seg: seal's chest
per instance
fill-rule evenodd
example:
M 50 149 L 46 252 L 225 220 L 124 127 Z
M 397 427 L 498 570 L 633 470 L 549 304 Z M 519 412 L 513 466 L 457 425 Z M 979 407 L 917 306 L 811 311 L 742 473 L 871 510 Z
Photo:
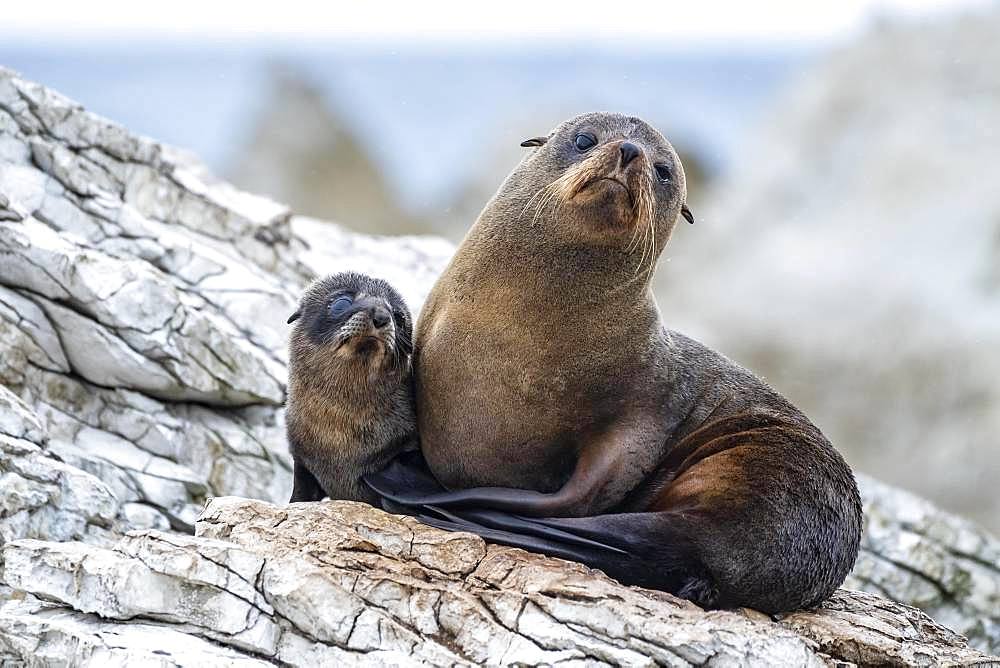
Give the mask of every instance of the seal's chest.
M 622 385 L 615 376 L 606 369 L 605 360 L 581 356 L 572 351 L 556 354 L 536 350 L 533 354 L 508 357 L 509 363 L 504 364 L 505 382 L 521 396 L 526 402 L 548 408 L 557 413 L 577 413 L 581 411 L 592 412 L 594 406 L 602 404 L 621 391 Z

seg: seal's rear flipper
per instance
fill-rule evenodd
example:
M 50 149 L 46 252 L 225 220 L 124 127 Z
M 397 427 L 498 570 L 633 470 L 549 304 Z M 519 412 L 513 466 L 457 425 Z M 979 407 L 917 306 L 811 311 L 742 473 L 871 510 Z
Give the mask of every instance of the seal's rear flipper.
M 548 538 L 530 533 L 519 533 L 485 525 L 432 506 L 405 506 L 383 498 L 382 507 L 388 512 L 414 516 L 423 523 L 443 530 L 472 533 L 490 542 L 518 548 L 588 564 L 595 564 L 603 550 L 607 554 L 625 554 L 617 549 L 584 539 L 578 545 L 573 539 L 572 535 L 557 534 L 557 538 Z
M 627 554 L 626 550 L 584 536 L 578 533 L 561 529 L 544 519 L 523 517 L 498 511 L 484 510 L 472 510 L 452 512 L 433 506 L 425 506 L 423 517 L 438 517 L 443 521 L 470 528 L 464 530 L 475 532 L 481 527 L 486 530 L 502 532 L 509 535 L 511 539 L 518 537 L 526 540 L 530 538 L 543 539 L 552 544 L 569 547 L 584 548 L 602 553 L 623 555 Z
M 560 532 L 551 538 L 525 533 L 518 533 L 485 526 L 459 516 L 452 516 L 452 520 L 425 514 L 421 514 L 416 517 L 423 523 L 445 530 L 470 532 L 477 535 L 490 542 L 524 549 L 530 551 L 579 562 L 601 569 L 609 558 L 621 558 L 625 553 L 621 550 L 590 541 L 579 542 L 573 537 L 566 541 Z
M 422 503 L 427 498 L 449 493 L 433 476 L 419 450 L 408 450 L 401 453 L 382 470 L 362 477 L 362 481 L 383 499 L 388 499 L 398 504 L 409 505 Z
M 711 579 L 682 541 L 666 542 L 675 537 L 663 523 L 666 517 L 661 513 L 633 513 L 613 514 L 582 518 L 528 518 L 492 511 L 450 511 L 426 505 L 414 512 L 414 508 L 403 508 L 422 522 L 441 529 L 473 533 L 490 542 L 578 562 L 601 571 L 625 584 L 649 587 L 671 592 L 707 607 L 715 607 L 719 595 Z M 397 513 L 399 506 L 386 508 Z
M 704 576 L 698 560 L 669 513 L 655 512 L 607 514 L 589 517 L 526 517 L 477 505 L 473 501 L 478 493 L 499 490 L 511 495 L 535 493 L 517 489 L 485 488 L 449 492 L 438 483 L 427 467 L 419 451 L 402 453 L 384 470 L 363 479 L 379 496 L 383 508 L 389 512 L 410 515 L 429 525 L 448 530 L 474 533 L 488 541 L 575 561 L 601 570 L 622 582 L 674 592 L 708 607 L 714 604 L 714 596 L 700 593 L 712 590 L 709 579 Z M 434 502 L 440 499 L 452 499 L 458 494 L 461 500 L 445 508 Z

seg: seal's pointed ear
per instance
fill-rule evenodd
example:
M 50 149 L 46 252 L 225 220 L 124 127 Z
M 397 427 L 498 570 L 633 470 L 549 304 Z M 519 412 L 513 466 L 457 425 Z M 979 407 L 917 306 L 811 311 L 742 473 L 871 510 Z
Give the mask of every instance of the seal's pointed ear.
M 521 142 L 520 147 L 535 147 L 544 145 L 547 141 L 548 137 L 535 137 Z
M 297 320 L 301 315 L 301 310 L 297 310 L 287 319 L 286 324 L 290 324 Z
M 694 224 L 695 220 L 693 214 L 686 204 L 682 205 L 681 214 L 690 224 Z

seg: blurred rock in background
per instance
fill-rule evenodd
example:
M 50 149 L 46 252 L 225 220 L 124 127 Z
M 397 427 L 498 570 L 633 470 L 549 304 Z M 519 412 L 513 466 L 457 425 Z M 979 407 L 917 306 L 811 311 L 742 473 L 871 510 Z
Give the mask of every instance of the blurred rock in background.
M 773 107 L 724 182 L 707 194 L 697 227 L 680 227 L 660 266 L 657 290 L 667 321 L 761 373 L 811 416 L 857 468 L 921 493 L 996 530 L 1000 527 L 1000 496 L 995 493 L 1000 470 L 1000 290 L 998 285 L 1000 209 L 996 159 L 1000 154 L 999 11 L 929 25 L 882 25 L 858 42 L 841 47 L 796 82 Z
M 252 123 L 252 130 L 244 148 L 234 161 L 230 176 L 234 183 L 248 190 L 262 193 L 281 201 L 291 202 L 301 214 L 350 222 L 353 226 L 371 233 L 396 234 L 427 231 L 427 225 L 401 207 L 380 169 L 373 161 L 371 147 L 365 137 L 355 134 L 335 111 L 320 89 L 291 67 L 276 65 L 271 68 L 265 105 Z
M 520 140 L 545 133 L 566 117 L 595 108 L 614 107 L 616 98 L 644 108 L 645 115 L 688 130 L 673 137 L 685 159 L 695 193 L 702 192 L 704 181 L 720 171 L 736 128 L 748 122 L 735 109 L 751 115 L 764 96 L 797 61 L 797 55 L 757 55 L 751 58 L 649 54 L 639 59 L 609 53 L 607 58 L 639 73 L 623 79 L 606 66 L 595 72 L 597 91 L 590 91 L 575 78 L 554 87 L 545 78 L 561 78 L 560 61 L 545 53 L 479 55 L 425 53 L 417 49 L 406 57 L 318 53 L 311 57 L 291 56 L 260 65 L 263 83 L 260 107 L 229 152 L 225 172 L 236 185 L 273 196 L 310 216 L 344 221 L 356 230 L 372 233 L 408 233 L 432 231 L 459 240 L 509 171 L 525 153 Z M 704 75 L 686 104 L 664 103 L 650 89 L 668 91 L 699 72 Z M 585 53 L 574 69 L 597 69 L 602 54 Z M 699 104 L 717 111 L 702 116 Z M 450 78 L 461 84 L 439 86 Z M 760 83 L 761 91 L 746 84 L 750 81 Z

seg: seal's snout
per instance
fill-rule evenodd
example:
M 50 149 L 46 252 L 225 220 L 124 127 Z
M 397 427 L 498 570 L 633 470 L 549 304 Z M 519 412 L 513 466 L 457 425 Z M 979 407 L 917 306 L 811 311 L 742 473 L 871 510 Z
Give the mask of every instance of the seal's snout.
M 620 146 L 620 165 L 623 170 L 633 161 L 641 155 L 641 149 L 633 143 L 625 140 Z

